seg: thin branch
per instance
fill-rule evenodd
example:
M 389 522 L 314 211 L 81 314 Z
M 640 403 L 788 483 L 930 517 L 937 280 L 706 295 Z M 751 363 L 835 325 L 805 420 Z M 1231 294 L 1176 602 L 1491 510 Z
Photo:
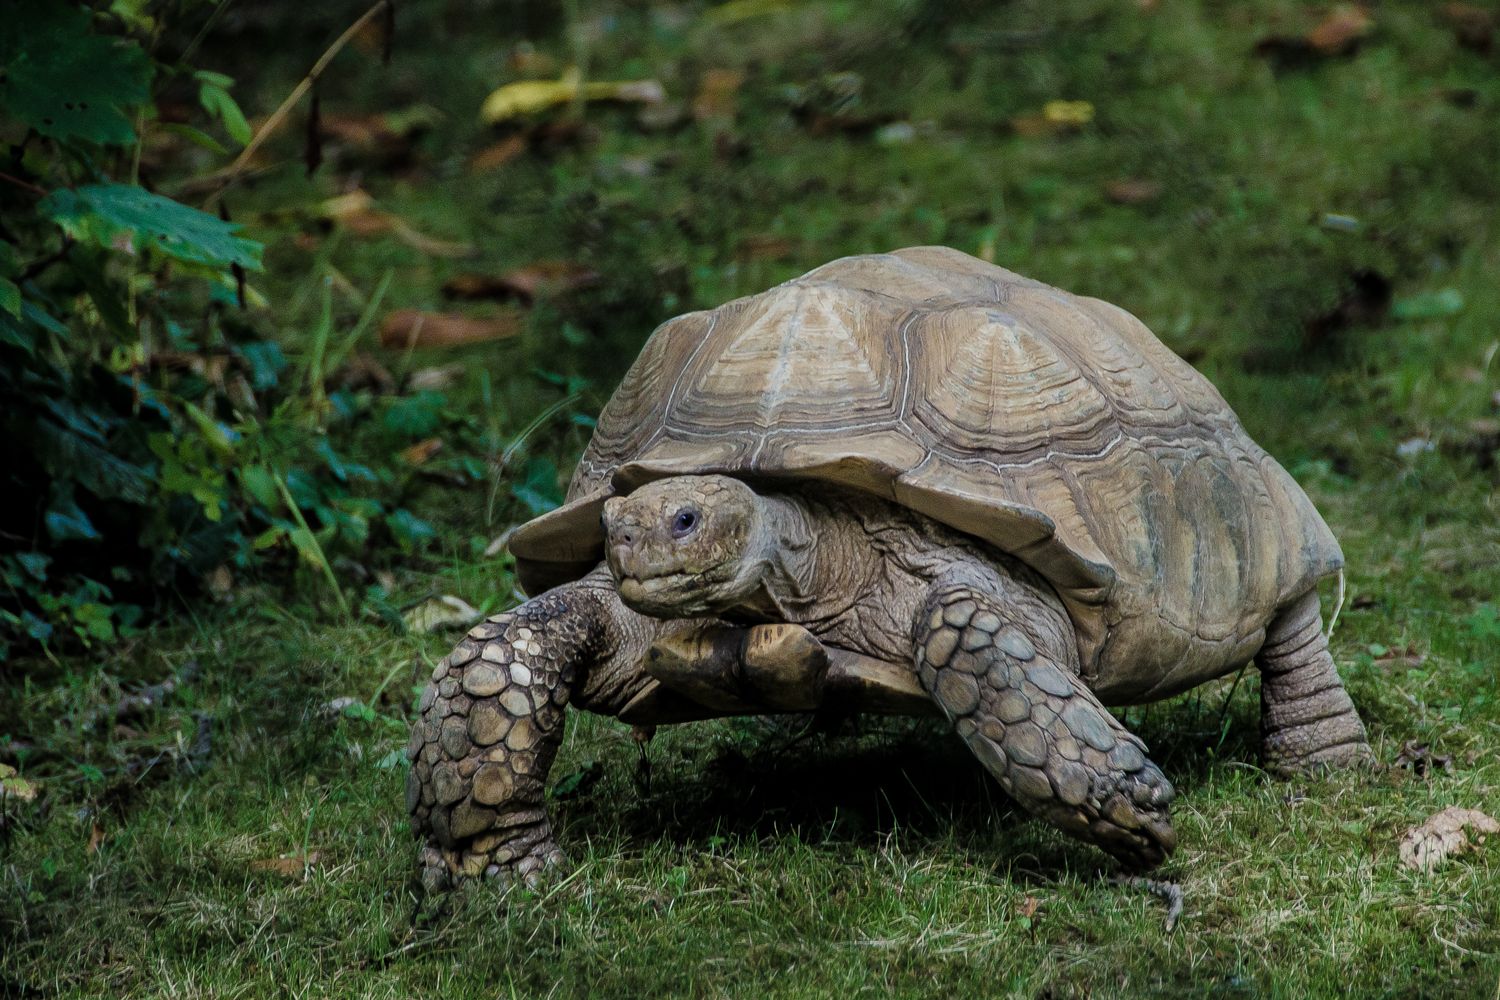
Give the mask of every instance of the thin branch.
M 36 185 L 0 171 L 0 181 L 4 181 L 29 192 L 39 197 L 43 197 L 47 194 L 46 190 Z
M 206 206 L 212 206 L 235 181 L 258 149 L 282 124 L 292 109 L 311 88 L 339 52 L 374 19 L 391 6 L 391 0 L 379 0 L 344 31 L 319 58 L 308 73 L 266 121 L 230 165 L 211 177 L 220 181 L 220 187 L 207 198 Z

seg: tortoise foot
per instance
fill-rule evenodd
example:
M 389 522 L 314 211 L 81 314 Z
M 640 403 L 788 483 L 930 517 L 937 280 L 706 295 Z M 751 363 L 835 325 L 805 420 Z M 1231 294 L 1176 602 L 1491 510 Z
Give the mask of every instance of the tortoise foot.
M 462 881 L 482 879 L 502 885 L 521 884 L 536 889 L 545 883 L 547 874 L 565 867 L 565 856 L 552 834 L 550 824 L 544 822 L 518 827 L 476 838 L 469 843 L 455 848 L 424 847 L 419 857 L 420 881 L 428 892 L 446 891 Z

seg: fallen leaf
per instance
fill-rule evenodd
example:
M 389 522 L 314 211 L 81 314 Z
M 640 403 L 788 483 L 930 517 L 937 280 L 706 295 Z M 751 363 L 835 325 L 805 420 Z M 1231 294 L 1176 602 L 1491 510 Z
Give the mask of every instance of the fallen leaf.
M 1434 451 L 1436 447 L 1435 443 L 1428 438 L 1419 436 L 1406 439 L 1399 443 L 1395 450 L 1398 457 L 1407 458 L 1412 458 L 1420 454 Z
M 341 715 L 349 708 L 362 704 L 359 698 L 351 696 L 339 696 L 324 703 L 318 707 L 319 714 L 330 717 L 335 717 Z
M 1441 18 L 1448 23 L 1460 45 L 1482 54 L 1488 54 L 1492 48 L 1494 34 L 1500 17 L 1494 12 L 1465 3 L 1446 3 L 1441 9 Z
M 1408 645 L 1403 647 L 1394 649 L 1387 649 L 1374 657 L 1374 663 L 1386 667 L 1395 667 L 1414 668 L 1422 665 L 1426 660 L 1426 655 L 1412 646 Z M 1363 605 L 1355 604 L 1355 606 L 1367 607 L 1374 602 L 1370 601 Z
M 702 122 L 712 120 L 732 121 L 736 114 L 736 95 L 747 77 L 743 71 L 734 69 L 710 69 L 705 71 L 700 81 L 698 92 L 692 103 L 692 114 L 695 120 Z
M 20 776 L 14 767 L 0 763 L 0 799 L 17 799 L 21 801 L 34 801 L 38 793 L 36 784 Z
M 1334 8 L 1322 21 L 1307 33 L 1306 40 L 1311 47 L 1323 55 L 1340 55 L 1350 51 L 1372 30 L 1373 22 L 1368 11 L 1359 6 L 1347 5 Z
M 255 860 L 251 862 L 250 867 L 253 871 L 270 872 L 286 877 L 302 877 L 308 869 L 318 864 L 321 860 L 321 851 L 310 851 L 303 855 L 297 855 Z
M 527 151 L 529 143 L 528 135 L 521 133 L 516 133 L 479 151 L 470 158 L 467 169 L 474 173 L 481 173 L 495 170 L 517 158 Z
M 370 236 L 392 233 L 409 245 L 431 256 L 444 257 L 458 257 L 470 255 L 474 249 L 469 245 L 435 238 L 419 232 L 396 215 L 378 208 L 370 194 L 360 189 L 352 191 L 326 200 L 320 204 L 318 211 L 319 216 L 357 235 Z
M 423 465 L 443 449 L 444 443 L 441 438 L 429 438 L 418 442 L 400 451 L 399 456 L 404 463 L 416 467 Z
M 378 394 L 389 394 L 396 392 L 397 384 L 395 379 L 384 365 L 371 355 L 365 352 L 355 352 L 335 373 L 332 380 L 338 386 L 349 391 L 370 390 Z
M 461 599 L 452 595 L 441 595 L 426 600 L 404 613 L 402 619 L 409 632 L 422 634 L 460 627 L 466 628 L 479 620 L 482 613 Z
M 771 234 L 758 234 L 744 237 L 736 246 L 736 255 L 740 260 L 751 261 L 763 260 L 772 261 L 785 261 L 795 256 L 796 244 L 788 237 Z
M 1500 833 L 1500 822 L 1478 810 L 1451 806 L 1427 818 L 1425 822 L 1408 830 L 1399 844 L 1399 857 L 1407 868 L 1429 873 L 1448 858 L 1472 850 L 1484 842 L 1485 835 Z M 1476 837 L 1471 841 L 1465 830 L 1472 830 Z
M 1162 183 L 1153 180 L 1141 178 L 1121 178 L 1108 182 L 1105 186 L 1104 191 L 1107 198 L 1116 204 L 1129 205 L 1143 204 L 1154 200 L 1160 196 L 1163 190 Z
M 103 844 L 106 836 L 104 829 L 99 823 L 95 822 L 91 826 L 90 836 L 86 848 L 86 853 L 91 854 L 97 853 Z
M 554 260 L 536 262 L 498 276 L 481 274 L 462 274 L 448 280 L 443 286 L 443 292 L 450 297 L 464 299 L 489 298 L 505 299 L 514 298 L 528 304 L 542 298 L 551 298 L 596 285 L 600 279 L 599 273 L 591 268 L 571 262 Z
M 205 585 L 214 599 L 222 601 L 227 600 L 233 592 L 233 574 L 227 565 L 221 564 L 209 572 L 204 579 Z
M 1398 768 L 1409 768 L 1417 777 L 1424 777 L 1431 771 L 1447 771 L 1452 767 L 1452 755 L 1432 753 L 1428 744 L 1414 741 L 1405 741 L 1393 765 Z
M 414 309 L 401 309 L 389 314 L 382 323 L 380 338 L 382 346 L 395 349 L 449 347 L 508 338 L 518 335 L 522 328 L 521 315 L 514 313 L 502 313 L 484 317 L 476 317 L 450 312 L 426 312 Z
M 1017 912 L 1019 916 L 1028 920 L 1034 917 L 1039 907 L 1040 903 L 1039 898 L 1028 894 L 1017 905 Z
M 481 107 L 480 118 L 491 124 L 533 114 L 580 100 L 586 102 L 607 101 L 652 104 L 665 100 L 665 92 L 660 82 L 655 80 L 617 81 L 582 81 L 580 73 L 574 68 L 555 81 L 526 80 L 503 85 L 488 96 Z
M 1341 5 L 1330 10 L 1321 21 L 1301 36 L 1274 35 L 1263 38 L 1255 45 L 1256 55 L 1271 59 L 1285 68 L 1303 67 L 1323 58 L 1351 55 L 1373 29 L 1374 21 L 1366 8 L 1355 5 Z
M 468 369 L 461 363 L 419 369 L 411 374 L 407 381 L 407 388 L 413 392 L 428 391 L 439 391 L 449 388 L 463 378 Z
M 1013 117 L 1009 122 L 1013 130 L 1019 136 L 1031 138 L 1059 135 L 1077 131 L 1094 118 L 1094 106 L 1088 101 L 1076 101 L 1054 100 L 1046 103 L 1040 112 Z

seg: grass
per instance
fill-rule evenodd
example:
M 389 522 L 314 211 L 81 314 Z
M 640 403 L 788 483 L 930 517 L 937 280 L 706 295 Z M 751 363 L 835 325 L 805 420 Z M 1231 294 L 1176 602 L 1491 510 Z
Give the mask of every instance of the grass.
M 393 566 L 396 602 L 449 592 L 496 609 L 514 600 L 506 558 L 481 556 L 487 541 L 528 514 L 508 486 L 522 468 L 568 470 L 588 431 L 568 416 L 595 410 L 656 321 L 761 289 L 841 254 L 939 241 L 1129 308 L 1215 380 L 1250 429 L 1305 485 L 1346 547 L 1350 595 L 1333 646 L 1383 763 L 1420 743 L 1451 764 L 1321 781 L 1272 781 L 1255 766 L 1258 699 L 1254 673 L 1125 714 L 1178 787 L 1179 851 L 1164 870 L 1187 895 L 1181 926 L 1166 936 L 1158 901 L 1112 884 L 1104 857 L 1018 815 L 955 742 L 924 723 L 865 721 L 857 731 L 807 736 L 772 720 L 735 720 L 664 729 L 642 758 L 626 726 L 576 715 L 553 777 L 563 783 L 552 809 L 577 868 L 544 891 L 478 889 L 435 901 L 412 892 L 414 845 L 401 809 L 399 748 L 417 687 L 451 640 L 337 612 L 321 580 L 240 580 L 227 605 L 192 604 L 177 621 L 111 648 L 19 665 L 0 681 L 0 749 L 46 792 L 40 805 L 9 802 L 0 843 L 0 995 L 51 996 L 1241 996 L 1500 997 L 1500 856 L 1492 843 L 1425 876 L 1399 865 L 1401 833 L 1448 804 L 1500 813 L 1500 544 L 1492 418 L 1500 382 L 1496 156 L 1500 148 L 1500 80 L 1494 59 L 1463 48 L 1428 4 L 1382 3 L 1358 52 L 1284 69 L 1253 53 L 1259 38 L 1306 31 L 1323 12 L 1271 1 L 1232 5 L 807 3 L 718 27 L 701 7 L 433 3 L 404 3 L 393 65 L 342 55 L 321 89 L 325 115 L 437 107 L 439 121 L 394 164 L 334 146 L 321 174 L 304 181 L 290 140 L 271 146 L 270 169 L 228 200 L 269 246 L 264 323 L 304 353 L 331 277 L 338 339 L 388 270 L 390 307 L 437 307 L 447 277 L 556 259 L 580 260 L 603 275 L 598 288 L 530 309 L 520 338 L 431 356 L 383 356 L 396 373 L 459 362 L 439 431 L 462 448 L 486 427 L 507 443 L 576 387 L 586 394 L 523 440 L 496 491 L 428 483 L 412 504 L 444 529 L 437 549 Z M 734 118 L 645 129 L 632 109 L 595 107 L 496 171 L 469 172 L 469 156 L 497 139 L 474 116 L 520 40 L 603 79 L 660 77 L 672 99 L 690 102 L 705 69 L 743 69 Z M 342 4 L 291 14 L 264 5 L 227 20 L 206 61 L 244 79 L 246 106 L 268 111 L 357 9 Z M 357 182 L 419 232 L 477 247 L 474 259 L 429 258 L 393 236 L 326 235 L 312 220 L 317 203 Z M 1360 270 L 1389 278 L 1398 313 L 1447 288 L 1462 295 L 1459 311 L 1405 320 L 1338 312 Z M 192 662 L 199 676 L 158 710 L 111 727 L 87 727 L 90 709 Z M 1008 124 L 1055 99 L 1090 100 L 1096 117 L 1074 133 L 1028 138 Z M 1160 184 L 1154 200 L 1118 205 L 1104 190 L 1121 177 Z M 192 752 L 205 724 L 212 752 Z

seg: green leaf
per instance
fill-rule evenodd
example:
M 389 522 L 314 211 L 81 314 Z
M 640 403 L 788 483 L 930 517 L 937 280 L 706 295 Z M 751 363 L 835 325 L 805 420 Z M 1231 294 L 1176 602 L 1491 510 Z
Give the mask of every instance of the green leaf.
M 168 133 L 177 135 L 200 147 L 220 155 L 227 155 L 228 151 L 217 139 L 200 130 L 181 123 L 162 123 L 156 127 Z
M 429 390 L 420 392 L 412 396 L 394 400 L 384 413 L 384 425 L 391 431 L 415 438 L 430 436 L 441 424 L 441 408 L 446 404 L 446 398 L 443 394 Z
M 0 310 L 19 320 L 21 313 L 22 300 L 19 287 L 7 279 L 0 277 Z
M 137 139 L 129 113 L 149 100 L 153 70 L 149 57 L 134 41 L 91 34 L 91 13 L 81 6 L 60 0 L 13 0 L 4 4 L 5 31 L 0 31 L 0 105 L 42 135 L 57 139 L 79 139 L 109 145 L 128 145 Z
M 392 534 L 403 548 L 410 549 L 415 548 L 436 536 L 436 529 L 428 522 L 417 517 L 403 507 L 389 515 L 386 522 Z
M 219 269 L 235 264 L 250 270 L 261 270 L 261 244 L 234 235 L 241 227 L 139 187 L 121 184 L 106 184 L 54 191 L 39 204 L 38 209 L 78 241 L 135 254 L 150 249 L 187 264 Z
M 238 473 L 242 488 L 258 503 L 267 510 L 275 510 L 279 502 L 279 497 L 273 474 L 265 465 L 256 465 L 239 468 Z
M 216 83 L 204 82 L 201 87 L 199 96 L 201 104 L 208 113 L 222 122 L 231 138 L 242 146 L 247 145 L 251 140 L 253 133 L 242 111 L 233 98 L 224 87 Z
M 95 541 L 102 537 L 85 513 L 80 508 L 71 496 L 56 498 L 44 516 L 44 523 L 52 540 L 56 542 L 79 540 Z

